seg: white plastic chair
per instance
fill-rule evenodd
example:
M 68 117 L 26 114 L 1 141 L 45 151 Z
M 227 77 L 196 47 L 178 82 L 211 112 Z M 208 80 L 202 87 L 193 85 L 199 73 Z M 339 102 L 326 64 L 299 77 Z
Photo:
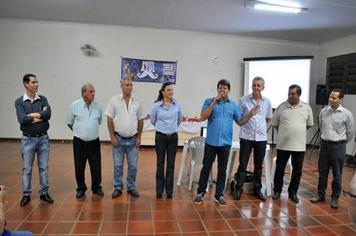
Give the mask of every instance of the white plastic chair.
M 195 137 L 188 140 L 188 144 L 189 152 L 191 158 L 190 167 L 189 180 L 189 184 L 188 189 L 191 190 L 194 176 L 195 167 L 197 166 L 202 167 L 203 165 L 204 150 L 205 144 L 205 138 L 203 137 Z M 210 173 L 209 182 L 211 182 L 211 171 Z M 207 189 L 208 191 L 209 185 L 209 184 L 208 184 Z
M 272 179 L 272 186 L 274 183 L 274 178 L 276 166 L 276 161 L 277 157 L 274 157 L 273 160 L 272 167 L 272 171 L 271 175 Z M 291 157 L 290 157 L 287 163 L 287 164 L 289 167 L 290 177 L 292 174 L 292 170 Z

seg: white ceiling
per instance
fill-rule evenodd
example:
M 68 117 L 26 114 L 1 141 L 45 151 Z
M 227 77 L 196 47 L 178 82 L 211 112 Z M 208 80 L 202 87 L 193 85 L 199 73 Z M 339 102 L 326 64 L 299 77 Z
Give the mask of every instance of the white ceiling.
M 0 0 L 0 18 L 14 18 L 92 23 L 150 27 L 168 29 L 173 29 L 231 34 L 257 37 L 314 42 L 318 43 L 356 33 L 356 0 L 294 0 L 310 10 L 305 13 L 296 15 L 292 14 L 264 12 L 244 7 L 245 0 Z

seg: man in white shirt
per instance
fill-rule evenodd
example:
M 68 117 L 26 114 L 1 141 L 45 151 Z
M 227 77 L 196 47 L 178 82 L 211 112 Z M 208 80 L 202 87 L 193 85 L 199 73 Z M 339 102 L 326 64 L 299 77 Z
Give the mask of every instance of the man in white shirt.
M 280 195 L 283 187 L 283 180 L 285 168 L 290 156 L 291 156 L 293 170 L 291 179 L 288 190 L 289 198 L 295 203 L 299 203 L 299 199 L 297 195 L 301 177 L 305 151 L 306 151 L 306 134 L 307 129 L 313 126 L 313 115 L 310 106 L 306 103 L 301 101 L 300 98 L 302 91 L 301 86 L 294 84 L 289 86 L 288 95 L 288 100 L 279 105 L 275 112 L 272 122 L 272 125 L 277 128 L 278 133 L 277 144 L 277 153 L 276 168 L 274 178 L 274 193 L 272 198 L 276 200 L 280 199 Z
M 243 186 L 245 181 L 247 168 L 250 156 L 253 148 L 254 162 L 253 185 L 255 197 L 265 202 L 266 198 L 261 191 L 262 186 L 261 182 L 262 172 L 262 165 L 266 150 L 267 140 L 267 123 L 273 117 L 272 108 L 270 100 L 261 94 L 264 89 L 265 82 L 262 77 L 255 77 L 252 82 L 252 93 L 243 97 L 239 101 L 239 105 L 242 115 L 243 116 L 256 106 L 260 111 L 245 124 L 241 126 L 239 135 L 240 139 L 240 146 L 239 165 L 238 170 L 235 175 L 236 182 L 235 189 L 233 192 L 233 199 L 239 201 L 243 190 Z
M 319 154 L 318 165 L 319 179 L 318 181 L 317 196 L 311 199 L 312 203 L 325 202 L 325 191 L 327 186 L 329 170 L 331 169 L 333 174 L 332 189 L 331 202 L 330 206 L 335 209 L 339 207 L 338 199 L 341 192 L 342 180 L 342 171 L 346 155 L 346 143 L 352 141 L 354 134 L 353 114 L 341 105 L 344 95 L 343 91 L 339 89 L 334 89 L 329 96 L 329 106 L 321 110 L 319 117 L 321 136 L 321 144 Z
M 130 77 L 126 77 L 121 82 L 121 86 L 122 94 L 112 97 L 106 109 L 105 114 L 107 117 L 107 123 L 113 148 L 114 176 L 114 186 L 115 190 L 112 194 L 112 198 L 117 198 L 122 194 L 123 184 L 122 180 L 124 159 L 127 155 L 128 170 L 127 175 L 127 191 L 134 197 L 139 197 L 139 194 L 136 189 L 136 180 L 137 166 L 138 148 L 141 142 L 141 136 L 143 128 L 143 121 L 145 117 L 142 106 L 137 99 L 132 97 L 133 84 Z

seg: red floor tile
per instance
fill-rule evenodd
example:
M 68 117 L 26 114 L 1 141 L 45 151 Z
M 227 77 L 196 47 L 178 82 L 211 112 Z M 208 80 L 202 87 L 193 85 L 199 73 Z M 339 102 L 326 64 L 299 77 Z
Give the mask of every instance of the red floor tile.
M 41 234 L 43 230 L 47 224 L 47 222 L 23 222 L 18 228 L 18 230 L 30 231 L 34 234 Z
M 160 221 L 158 222 L 154 222 L 155 232 L 158 233 L 175 233 L 180 232 L 179 226 L 177 222 L 171 221 Z
M 110 221 L 106 221 L 108 222 L 103 222 L 101 227 L 100 234 L 124 234 L 126 233 L 127 223 L 125 222 L 120 222 Z
M 136 233 L 146 234 L 153 233 L 153 224 L 152 222 L 144 221 L 134 221 L 132 222 L 128 222 L 128 233 L 133 233 L 138 234 Z
M 259 236 L 261 235 L 259 231 L 255 230 L 238 230 L 240 231 L 235 231 L 235 234 L 238 236 Z
M 262 230 L 276 228 L 277 226 L 271 219 L 267 218 L 253 218 L 248 220 L 250 220 L 250 221 L 257 229 Z
M 179 222 L 179 223 L 183 233 L 189 232 L 193 232 L 196 231 L 200 232 L 202 231 L 204 232 L 205 230 L 203 224 L 202 225 L 201 221 L 183 221 Z
M 211 232 L 216 231 L 228 231 L 230 230 L 229 226 L 225 223 L 225 220 L 204 220 L 203 222 L 207 230 L 207 231 Z
M 230 219 L 228 220 L 227 220 L 229 224 L 233 230 L 247 230 L 254 229 L 254 227 L 251 222 L 247 219 Z
M 74 222 L 50 222 L 46 228 L 44 232 L 44 234 L 70 234 L 72 228 L 74 224 Z
M 98 222 L 77 222 L 74 227 L 72 234 L 97 234 L 99 229 L 100 223 Z
M 314 227 L 306 227 L 305 229 L 309 232 L 314 235 L 333 236 L 336 236 L 337 234 L 325 226 L 316 226 Z
M 226 219 L 239 218 L 245 218 L 245 215 L 240 212 L 239 210 L 226 210 L 222 211 L 224 210 L 220 211 L 221 215 Z
M 206 220 L 218 219 L 222 219 L 222 215 L 218 212 L 220 211 L 214 210 L 210 210 L 212 211 L 199 211 L 198 213 L 201 218 L 201 219 Z
M 355 230 L 351 228 L 346 225 L 332 225 L 327 227 L 331 229 L 331 230 L 339 235 L 347 236 L 350 235 L 356 235 L 356 230 Z
M 0 166 L 0 180 L 7 185 L 7 229 L 18 229 L 31 230 L 37 235 L 44 235 L 113 236 L 164 235 L 168 236 L 183 235 L 208 235 L 212 236 L 237 235 L 301 235 L 305 236 L 318 235 L 338 235 L 347 236 L 356 235 L 356 227 L 348 213 L 350 204 L 349 199 L 344 196 L 340 196 L 340 209 L 330 209 L 330 197 L 325 203 L 315 204 L 310 203 L 310 199 L 315 193 L 318 180 L 317 165 L 316 159 L 304 161 L 303 173 L 298 194 L 300 200 L 300 204 L 294 204 L 289 200 L 287 191 L 283 191 L 281 199 L 276 201 L 269 199 L 263 203 L 250 194 L 243 194 L 241 201 L 234 201 L 229 192 L 224 193 L 228 203 L 227 207 L 222 207 L 213 202 L 215 187 L 210 188 L 203 203 L 199 205 L 192 203 L 196 193 L 196 183 L 192 191 L 187 190 L 188 179 L 184 176 L 181 187 L 174 186 L 174 196 L 171 200 L 164 198 L 156 200 L 155 191 L 155 181 L 156 157 L 154 149 L 144 147 L 140 149 L 139 168 L 137 179 L 137 189 L 141 196 L 133 199 L 126 191 L 126 162 L 125 167 L 123 195 L 116 199 L 110 198 L 113 190 L 112 181 L 112 169 L 111 146 L 107 144 L 102 144 L 102 184 L 105 195 L 102 199 L 94 195 L 88 190 L 84 199 L 79 200 L 75 198 L 76 185 L 74 176 L 73 158 L 62 158 L 72 155 L 72 147 L 71 143 L 62 144 L 58 143 L 51 143 L 50 173 L 49 180 L 51 186 L 50 193 L 55 201 L 54 205 L 40 202 L 37 192 L 39 188 L 37 167 L 33 171 L 33 192 L 30 204 L 24 207 L 18 206 L 21 199 L 21 173 L 22 163 L 17 142 L 0 142 L 0 147 L 2 151 L 0 155 L 1 163 L 6 163 Z M 354 170 L 345 168 L 343 172 L 343 184 L 349 184 Z M 90 185 L 90 173 L 88 168 L 86 174 L 87 185 Z M 289 175 L 286 175 L 286 185 L 290 184 Z M 177 163 L 181 154 L 180 148 L 177 154 Z M 330 196 L 329 188 L 326 196 Z M 178 171 L 177 167 L 175 177 Z
M 329 215 L 321 215 L 319 216 L 313 216 L 313 218 L 320 222 L 320 223 L 324 225 L 328 225 L 329 227 L 329 225 L 342 224 L 342 222 L 333 217 Z

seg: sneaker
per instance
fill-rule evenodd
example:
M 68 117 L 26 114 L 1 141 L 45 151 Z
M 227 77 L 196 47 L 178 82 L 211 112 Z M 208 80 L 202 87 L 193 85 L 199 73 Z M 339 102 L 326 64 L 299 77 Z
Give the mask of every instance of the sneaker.
M 330 206 L 331 206 L 331 208 L 335 209 L 339 208 L 339 206 L 338 199 L 336 198 L 332 198 Z
M 218 203 L 219 203 L 220 206 L 226 206 L 227 204 L 223 196 L 221 196 L 217 198 L 216 196 L 214 199 L 214 201 Z
M 195 197 L 194 202 L 194 203 L 199 204 L 201 204 L 203 202 L 205 193 L 200 193 Z

